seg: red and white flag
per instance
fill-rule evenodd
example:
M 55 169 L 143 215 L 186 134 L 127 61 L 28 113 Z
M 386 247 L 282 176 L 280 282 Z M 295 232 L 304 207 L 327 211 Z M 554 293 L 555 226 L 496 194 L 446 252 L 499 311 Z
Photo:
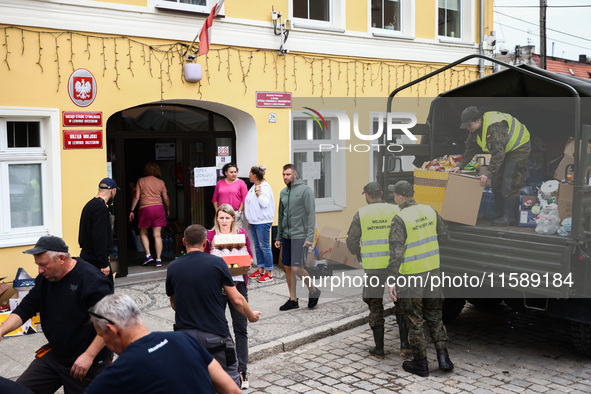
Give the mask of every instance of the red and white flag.
M 206 19 L 202 27 L 201 31 L 199 35 L 199 40 L 200 44 L 199 47 L 198 56 L 208 54 L 212 33 L 212 26 L 214 18 L 218 15 L 219 11 L 223 5 L 224 0 L 219 0 L 217 4 L 213 6 L 211 11 L 209 15 Z

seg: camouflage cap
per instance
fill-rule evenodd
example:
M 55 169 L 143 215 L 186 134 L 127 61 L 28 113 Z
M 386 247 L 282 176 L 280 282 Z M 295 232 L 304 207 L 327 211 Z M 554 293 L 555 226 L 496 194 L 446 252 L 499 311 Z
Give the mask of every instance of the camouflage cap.
M 476 120 L 476 119 L 480 113 L 480 110 L 475 106 L 470 106 L 465 109 L 464 110 L 461 115 L 461 120 L 462 122 L 460 126 L 461 129 L 465 129 L 469 126 L 472 121 Z
M 382 190 L 381 186 L 376 182 L 370 182 L 365 186 L 364 186 L 362 194 L 366 194 L 365 193 L 372 195 L 376 193 L 377 192 L 381 192 Z
M 389 185 L 388 190 L 393 192 L 396 194 L 406 197 L 412 197 L 414 196 L 414 192 L 413 187 L 408 181 L 400 180 L 402 181 L 398 181 L 395 185 Z

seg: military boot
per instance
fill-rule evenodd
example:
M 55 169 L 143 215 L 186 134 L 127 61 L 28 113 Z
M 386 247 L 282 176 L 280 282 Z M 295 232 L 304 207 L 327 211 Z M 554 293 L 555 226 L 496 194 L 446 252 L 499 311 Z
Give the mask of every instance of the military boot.
M 491 224 L 494 226 L 512 226 L 517 225 L 517 214 L 520 201 L 519 197 L 510 197 L 505 199 L 504 206 L 504 212 L 503 217 L 492 221 Z
M 396 314 L 396 318 L 399 330 L 400 342 L 400 356 L 404 358 L 408 358 L 412 355 L 412 351 L 408 339 L 408 325 L 405 317 L 401 314 Z
M 448 352 L 446 348 L 441 348 L 443 349 L 437 349 L 437 357 L 439 368 L 440 369 L 447 372 L 452 370 L 454 369 L 454 365 L 450 359 L 449 356 Z
M 383 359 L 385 354 L 384 351 L 384 327 L 382 326 L 380 327 L 372 327 L 373 336 L 374 336 L 375 347 L 369 348 L 369 354 L 374 356 L 380 359 Z
M 421 359 L 415 359 L 412 361 L 404 361 L 402 366 L 405 371 L 423 377 L 429 376 L 429 370 L 428 365 L 427 358 L 423 358 Z
M 503 217 L 504 213 L 504 200 L 503 196 L 499 193 L 495 193 L 494 195 L 495 209 L 494 213 L 487 215 L 485 215 L 484 219 L 487 220 L 495 220 L 500 218 Z

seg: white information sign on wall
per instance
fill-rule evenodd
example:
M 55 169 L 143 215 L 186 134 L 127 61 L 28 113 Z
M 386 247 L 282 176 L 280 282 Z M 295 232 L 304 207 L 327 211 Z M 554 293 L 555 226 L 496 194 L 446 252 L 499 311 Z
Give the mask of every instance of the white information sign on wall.
M 321 163 L 319 162 L 305 162 L 303 163 L 302 164 L 302 179 L 310 180 L 314 180 L 322 178 L 321 177 Z
M 175 143 L 155 143 L 155 160 L 174 160 L 176 151 L 175 147 Z
M 215 186 L 217 182 L 217 172 L 216 167 L 195 167 L 194 170 L 194 187 L 200 187 Z
M 224 165 L 225 165 L 232 162 L 232 157 L 230 156 L 216 156 L 216 168 L 218 169 L 222 169 Z

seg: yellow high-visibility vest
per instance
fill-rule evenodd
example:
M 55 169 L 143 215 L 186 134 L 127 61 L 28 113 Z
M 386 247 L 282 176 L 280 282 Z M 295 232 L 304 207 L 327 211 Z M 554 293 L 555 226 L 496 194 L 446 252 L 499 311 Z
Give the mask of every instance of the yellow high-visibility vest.
M 509 126 L 508 133 L 508 140 L 505 148 L 505 152 L 509 152 L 514 150 L 526 143 L 530 142 L 530 135 L 527 127 L 511 115 L 494 111 L 484 113 L 482 120 L 482 136 L 477 136 L 477 142 L 483 152 L 487 153 L 489 152 L 486 146 L 488 127 L 492 124 L 503 121 L 507 122 Z
M 440 267 L 439 248 L 437 237 L 437 215 L 434 209 L 429 206 L 420 204 L 405 208 L 398 213 L 398 216 L 403 219 L 406 228 L 407 236 L 405 244 L 406 247 L 402 263 L 399 270 L 399 274 L 415 274 L 430 271 Z
M 389 260 L 389 235 L 392 219 L 400 210 L 396 205 L 385 203 L 374 203 L 360 208 L 359 213 L 362 231 L 361 239 L 361 252 L 362 264 L 364 269 L 378 269 L 387 268 Z

